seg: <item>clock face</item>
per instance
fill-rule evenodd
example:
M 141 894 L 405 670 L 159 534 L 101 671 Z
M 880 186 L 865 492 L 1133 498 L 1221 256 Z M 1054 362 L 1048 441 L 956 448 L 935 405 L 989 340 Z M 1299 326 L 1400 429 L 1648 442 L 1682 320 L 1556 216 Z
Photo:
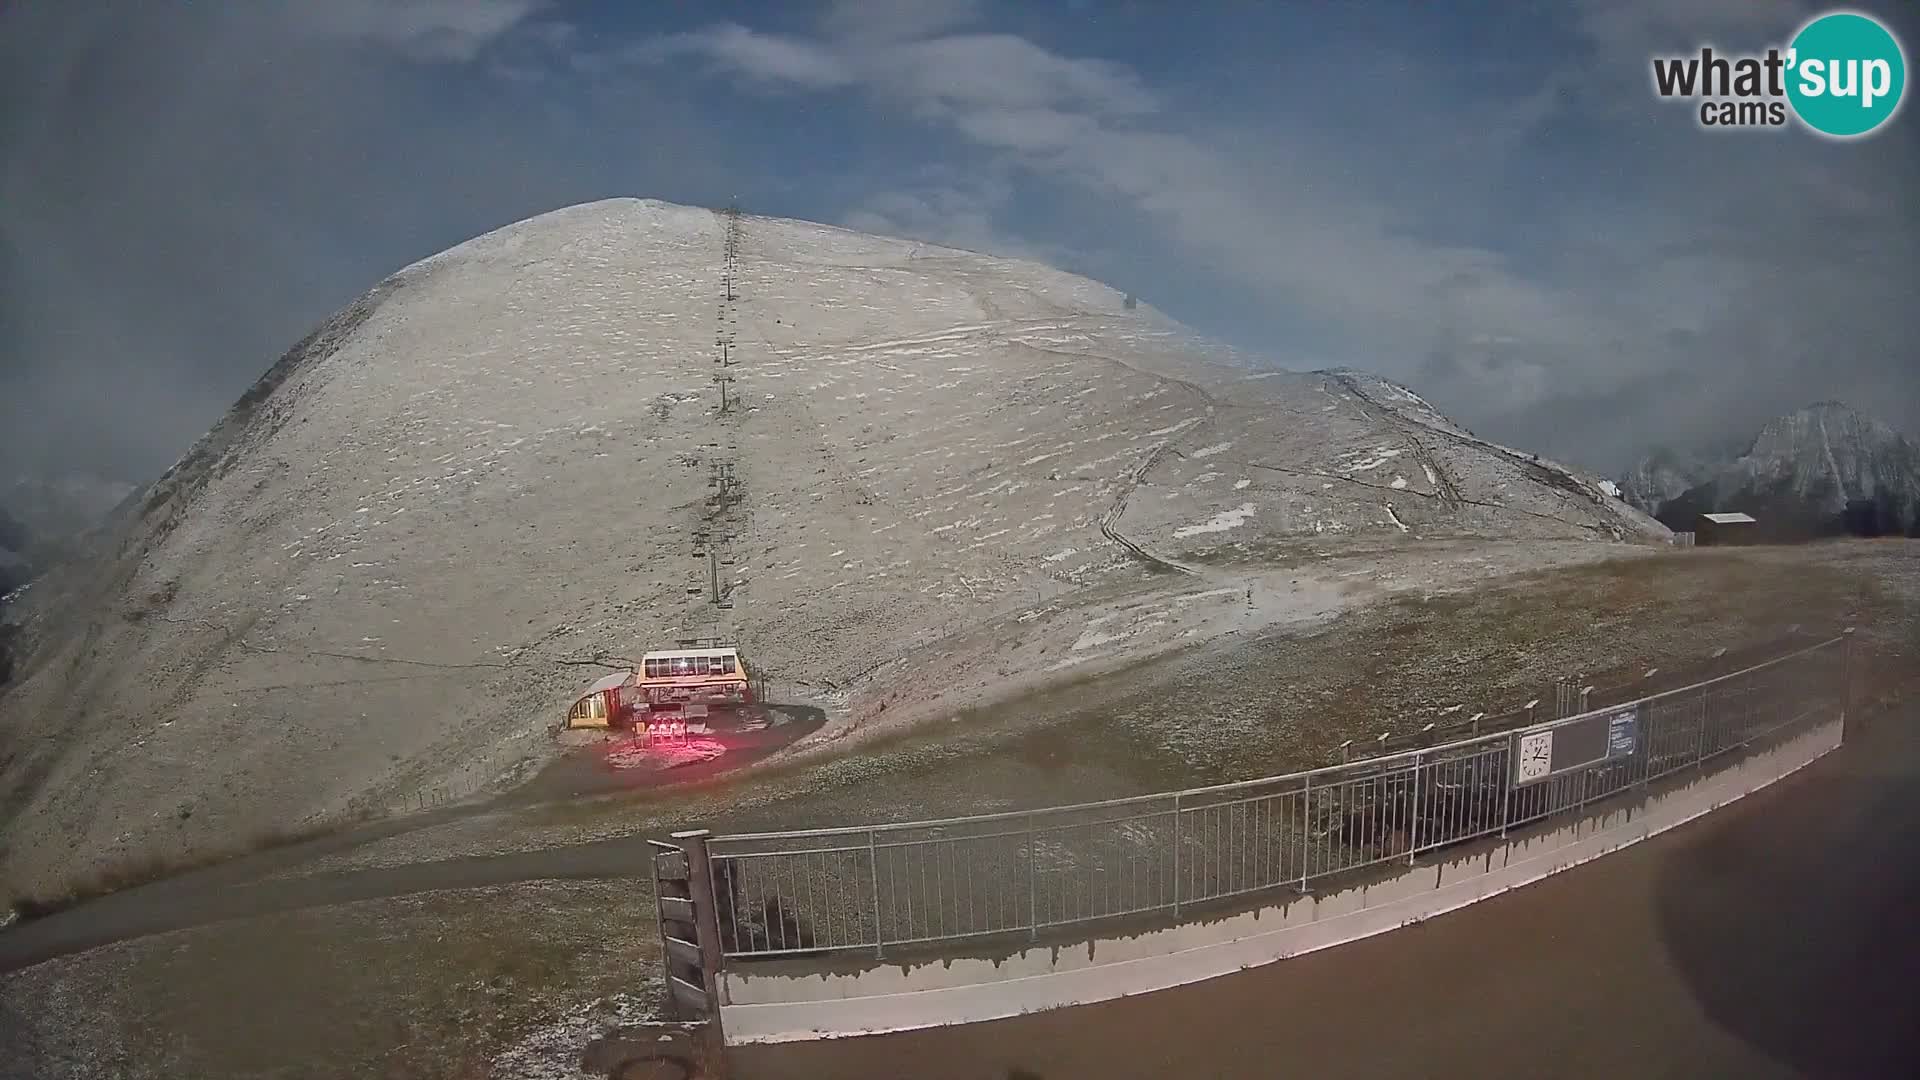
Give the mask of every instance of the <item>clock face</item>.
M 1523 783 L 1543 778 L 1548 775 L 1551 765 L 1553 732 L 1549 730 L 1524 734 L 1519 741 L 1516 776 Z

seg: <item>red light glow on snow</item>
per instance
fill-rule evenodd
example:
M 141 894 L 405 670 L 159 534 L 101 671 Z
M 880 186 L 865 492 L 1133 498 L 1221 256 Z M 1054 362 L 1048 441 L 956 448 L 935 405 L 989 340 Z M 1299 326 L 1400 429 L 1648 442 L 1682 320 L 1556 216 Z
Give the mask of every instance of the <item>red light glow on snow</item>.
M 616 769 L 662 769 L 713 760 L 726 752 L 727 747 L 710 733 L 688 733 L 686 723 L 652 724 L 647 733 L 639 733 L 610 744 L 605 752 L 608 763 Z

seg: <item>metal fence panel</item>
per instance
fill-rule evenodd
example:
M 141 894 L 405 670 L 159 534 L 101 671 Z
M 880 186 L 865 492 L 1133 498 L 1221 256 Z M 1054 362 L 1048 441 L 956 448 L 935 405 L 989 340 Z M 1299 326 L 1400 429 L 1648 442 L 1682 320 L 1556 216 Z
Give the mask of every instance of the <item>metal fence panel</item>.
M 1805 726 L 1841 706 L 1845 669 L 1843 636 L 1716 678 L 1550 722 L 1300 773 L 1099 803 L 923 822 L 714 837 L 709 841 L 723 953 L 737 959 L 897 947 L 1010 936 L 1037 939 L 1044 930 L 1160 913 L 1283 889 L 1306 891 L 1344 875 L 1579 813 L 1600 801 L 1637 792 L 1649 783 Z M 1631 714 L 1631 723 L 1608 729 L 1607 757 L 1526 784 L 1514 783 L 1515 750 L 1522 735 L 1582 723 L 1583 754 L 1590 751 L 1595 716 Z

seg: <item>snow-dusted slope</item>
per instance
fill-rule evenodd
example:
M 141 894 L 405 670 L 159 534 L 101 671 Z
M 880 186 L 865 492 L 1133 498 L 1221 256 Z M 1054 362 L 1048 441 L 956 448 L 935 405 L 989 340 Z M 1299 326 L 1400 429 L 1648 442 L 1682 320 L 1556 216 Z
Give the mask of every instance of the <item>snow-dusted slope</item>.
M 862 676 L 969 621 L 1160 573 L 1205 574 L 1224 561 L 1445 538 L 1662 538 L 1664 530 L 1573 471 L 1474 439 L 1404 389 L 1358 373 L 1259 374 L 1104 285 L 1035 265 L 789 221 L 749 218 L 739 223 L 731 302 L 724 297 L 728 221 L 710 211 L 628 199 L 574 207 L 501 229 L 401 271 L 303 341 L 118 524 L 105 559 L 31 591 L 38 648 L 27 678 L 0 701 L 0 726 L 15 748 L 0 767 L 8 868 L 42 879 L 72 845 L 102 853 L 288 821 L 369 790 L 405 797 L 415 785 L 486 776 L 545 750 L 548 729 L 591 670 L 567 662 L 637 652 L 684 635 L 735 635 L 770 676 L 885 703 L 913 691 Z M 710 604 L 709 551 L 731 607 Z

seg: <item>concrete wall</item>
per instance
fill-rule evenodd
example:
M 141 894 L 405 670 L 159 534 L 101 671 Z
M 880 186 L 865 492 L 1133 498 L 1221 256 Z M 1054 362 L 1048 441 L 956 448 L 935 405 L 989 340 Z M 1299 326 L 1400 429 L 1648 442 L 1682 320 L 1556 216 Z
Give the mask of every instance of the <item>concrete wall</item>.
M 1630 807 L 1601 814 L 1451 861 L 1419 865 L 1392 879 L 1316 897 L 1302 897 L 1234 916 L 1068 946 L 1033 946 L 1000 959 L 937 959 L 882 963 L 857 973 L 755 974 L 750 966 L 723 975 L 723 1023 L 729 1043 L 773 1042 L 878 1033 L 999 1018 L 1178 986 L 1389 931 L 1529 883 L 1670 829 L 1782 778 L 1841 745 L 1842 723 L 1838 719 L 1679 788 L 1665 789 Z

